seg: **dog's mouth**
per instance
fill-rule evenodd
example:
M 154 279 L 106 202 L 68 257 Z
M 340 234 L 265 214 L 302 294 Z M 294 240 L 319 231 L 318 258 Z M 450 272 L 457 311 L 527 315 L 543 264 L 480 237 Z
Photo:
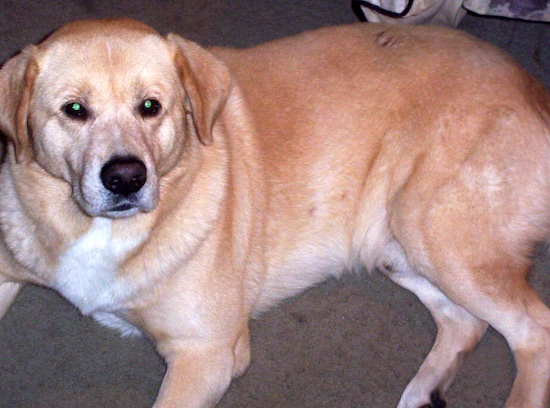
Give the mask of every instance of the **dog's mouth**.
M 92 194 L 91 199 L 87 200 L 82 194 L 74 194 L 75 200 L 83 211 L 90 216 L 94 217 L 119 218 L 124 218 L 131 217 L 140 213 L 147 213 L 154 210 L 158 203 L 158 193 L 152 188 L 150 192 L 148 189 L 138 194 L 132 194 L 127 197 L 123 197 L 115 195 L 103 189 L 99 194 Z
M 147 212 L 152 209 L 146 207 L 142 205 L 138 202 L 131 202 L 125 201 L 114 205 L 103 210 L 101 215 L 111 218 L 121 218 L 130 217 L 137 214 L 141 212 Z
M 135 208 L 135 206 L 131 204 L 127 203 L 125 203 L 116 206 L 109 210 L 109 212 L 122 212 Z

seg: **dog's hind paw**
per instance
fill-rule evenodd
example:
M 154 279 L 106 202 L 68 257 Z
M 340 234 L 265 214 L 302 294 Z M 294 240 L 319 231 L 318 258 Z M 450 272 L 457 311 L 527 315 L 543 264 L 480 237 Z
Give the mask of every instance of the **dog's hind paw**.
M 446 402 L 442 397 L 439 391 L 440 390 L 434 390 L 430 395 L 430 403 L 422 405 L 422 406 L 418 408 L 445 408 L 446 406 Z

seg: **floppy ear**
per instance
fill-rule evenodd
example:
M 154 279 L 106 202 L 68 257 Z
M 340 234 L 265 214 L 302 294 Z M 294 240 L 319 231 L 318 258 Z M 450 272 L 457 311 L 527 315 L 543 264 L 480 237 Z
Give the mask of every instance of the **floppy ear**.
M 231 80 L 229 71 L 223 63 L 216 59 L 213 55 L 197 44 L 174 34 L 168 34 L 167 39 L 177 46 L 175 62 L 178 67 L 183 86 L 187 94 L 188 102 L 187 107 L 190 111 L 197 134 L 201 142 L 205 145 L 211 144 L 213 140 L 213 127 L 220 113 L 223 109 L 229 94 Z
M 30 155 L 28 122 L 29 108 L 34 86 L 34 82 L 38 72 L 38 65 L 34 57 L 34 46 L 29 46 L 23 50 L 20 54 L 7 61 L 4 66 L 0 69 L 0 129 L 14 146 L 18 163 Z

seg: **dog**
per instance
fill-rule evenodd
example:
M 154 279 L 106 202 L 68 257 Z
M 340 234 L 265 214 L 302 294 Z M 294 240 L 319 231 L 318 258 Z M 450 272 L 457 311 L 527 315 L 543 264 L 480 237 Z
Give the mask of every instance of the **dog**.
M 250 363 L 249 319 L 315 284 L 359 266 L 382 271 L 397 284 L 413 292 L 431 312 L 438 328 L 435 345 L 399 400 L 399 408 L 439 407 L 462 362 L 490 325 L 505 337 L 514 355 L 518 372 L 505 407 L 547 407 L 550 391 L 550 310 L 526 283 L 534 244 L 550 238 L 550 96 L 548 91 L 499 50 L 459 32 L 445 29 L 361 24 L 321 29 L 246 49 L 204 48 L 175 34 L 162 35 L 146 25 L 129 19 L 72 22 L 6 62 L 0 71 L 0 128 L 5 137 L 0 175 L 0 314 L 5 314 L 24 282 L 52 287 L 86 314 L 126 335 L 144 333 L 152 339 L 168 367 L 154 407 L 209 407 L 217 404 L 233 379 L 243 374 Z

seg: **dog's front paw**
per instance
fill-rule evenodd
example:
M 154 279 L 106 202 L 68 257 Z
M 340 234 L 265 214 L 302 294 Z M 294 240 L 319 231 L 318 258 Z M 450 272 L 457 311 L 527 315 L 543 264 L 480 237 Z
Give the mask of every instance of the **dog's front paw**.
M 430 403 L 422 405 L 418 408 L 444 408 L 446 407 L 446 403 L 444 399 L 442 397 L 439 391 L 440 390 L 434 390 L 430 395 Z

